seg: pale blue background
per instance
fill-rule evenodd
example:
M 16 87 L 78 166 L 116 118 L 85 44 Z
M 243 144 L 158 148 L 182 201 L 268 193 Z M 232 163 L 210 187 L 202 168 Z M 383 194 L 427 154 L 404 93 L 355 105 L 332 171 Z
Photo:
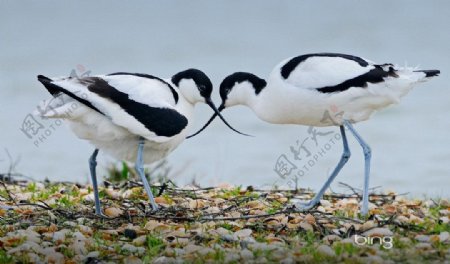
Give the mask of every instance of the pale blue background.
M 0 114 L 1 132 L 0 147 L 8 149 L 13 156 L 22 156 L 17 170 L 36 179 L 70 180 L 84 183 L 89 180 L 87 159 L 93 149 L 89 144 L 78 139 L 64 126 L 57 127 L 48 139 L 37 148 L 19 129 L 26 115 L 48 94 L 36 80 L 37 73 L 51 76 L 68 75 L 79 63 L 96 74 L 120 71 L 143 72 L 163 77 L 168 77 L 191 66 L 204 70 L 217 86 L 225 76 L 235 71 L 250 71 L 264 78 L 278 62 L 288 57 L 311 52 L 339 52 L 357 55 L 382 63 L 388 62 L 440 69 L 442 73 L 440 77 L 419 86 L 406 97 L 401 104 L 382 111 L 369 121 L 355 126 L 373 148 L 372 186 L 381 185 L 385 188 L 420 196 L 424 193 L 431 196 L 450 196 L 450 150 L 449 146 L 450 116 L 450 88 L 448 84 L 450 68 L 450 1 L 317 1 L 182 1 L 134 1 L 132 5 L 122 5 L 117 1 L 1 1 L 0 6 Z M 205 133 L 183 143 L 169 158 L 175 181 L 181 184 L 189 182 L 194 178 L 203 185 L 214 185 L 224 181 L 234 184 L 265 186 L 286 184 L 272 170 L 276 160 L 282 154 L 291 155 L 289 148 L 296 140 L 308 137 L 307 127 L 270 125 L 258 120 L 248 108 L 238 107 L 224 112 L 225 117 L 238 129 L 256 135 L 255 138 L 242 137 L 230 131 L 220 122 L 215 122 Z M 340 143 L 306 175 L 299 181 L 302 186 L 318 189 L 337 162 L 341 151 Z M 337 180 L 346 182 L 358 187 L 362 186 L 363 157 L 358 144 L 351 138 L 352 158 Z M 196 111 L 196 126 L 200 127 L 212 112 L 207 106 L 199 106 Z M 0 171 L 6 170 L 7 164 L 6 154 L 0 152 Z M 100 162 L 100 176 L 110 160 L 101 155 Z M 333 190 L 342 191 L 337 185 L 333 185 Z

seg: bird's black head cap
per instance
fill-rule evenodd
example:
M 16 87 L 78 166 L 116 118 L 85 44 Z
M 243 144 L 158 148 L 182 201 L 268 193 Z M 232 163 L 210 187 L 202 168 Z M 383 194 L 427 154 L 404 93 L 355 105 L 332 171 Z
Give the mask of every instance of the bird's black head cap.
M 267 85 L 266 81 L 251 73 L 243 72 L 235 72 L 224 79 L 220 85 L 220 95 L 223 101 L 225 102 L 228 96 L 232 89 L 236 84 L 237 83 L 241 83 L 246 81 L 250 82 L 255 90 L 255 94 L 259 94 L 263 88 Z
M 208 76 L 203 72 L 197 69 L 190 69 L 183 71 L 176 74 L 171 79 L 172 83 L 178 86 L 181 80 L 184 79 L 192 79 L 195 83 L 199 91 L 201 96 L 205 98 L 210 98 L 212 93 L 213 87 L 212 83 Z

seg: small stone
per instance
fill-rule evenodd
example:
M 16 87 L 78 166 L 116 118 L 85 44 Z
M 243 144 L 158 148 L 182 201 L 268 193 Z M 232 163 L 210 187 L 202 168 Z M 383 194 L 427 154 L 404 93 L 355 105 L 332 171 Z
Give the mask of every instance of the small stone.
M 194 253 L 197 252 L 203 248 L 203 247 L 197 245 L 191 244 L 187 245 L 184 249 L 185 253 L 188 254 Z
M 124 257 L 123 263 L 132 264 L 139 264 L 143 263 L 142 260 L 141 260 L 135 256 L 129 256 L 125 258 Z
M 436 206 L 435 202 L 431 200 L 428 200 L 423 203 L 425 207 L 427 207 L 431 208 Z
M 363 231 L 363 232 L 373 228 L 376 227 L 376 223 L 375 225 L 374 221 L 366 221 L 361 227 L 361 231 Z
M 86 258 L 98 258 L 100 254 L 100 252 L 98 251 L 91 251 L 93 252 L 89 252 L 86 256 Z
M 84 234 L 86 236 L 91 236 L 93 233 L 92 229 L 90 227 L 83 225 L 79 225 L 78 227 L 80 232 Z
M 291 264 L 295 263 L 295 262 L 292 257 L 288 257 L 280 261 L 280 264 Z
M 235 232 L 234 235 L 237 239 L 241 239 L 247 237 L 248 237 L 252 234 L 252 230 L 250 229 L 242 229 L 240 230 Z
M 112 188 L 107 188 L 106 190 L 105 188 L 105 193 L 110 197 L 114 199 L 119 199 L 120 197 L 120 196 L 119 192 L 115 190 Z
M 88 253 L 86 248 L 85 246 L 85 242 L 76 242 L 69 245 L 69 249 L 70 249 L 75 253 L 73 254 L 80 255 L 86 255 Z
M 78 226 L 76 225 L 78 224 L 72 221 L 66 221 L 62 224 L 65 225 L 66 225 L 72 227 Z
M 126 244 L 122 246 L 121 249 L 124 250 L 125 250 L 131 253 L 134 253 L 138 251 L 138 248 L 135 246 L 130 244 Z
M 254 255 L 250 250 L 246 249 L 245 249 L 240 252 L 240 257 L 241 255 L 242 260 L 246 261 L 254 259 Z
M 313 215 L 309 214 L 308 214 L 304 217 L 304 221 L 305 221 L 311 225 L 315 224 L 316 222 L 316 221 Z
M 450 237 L 450 236 L 449 232 L 445 231 L 446 232 L 442 232 L 439 234 L 439 238 L 440 242 L 444 242 L 449 241 Z
M 333 249 L 327 245 L 320 245 L 317 249 L 317 251 L 327 256 L 333 257 L 334 255 L 335 257 L 335 253 Z
M 94 202 L 95 199 L 94 194 L 95 193 L 91 193 L 86 195 L 83 197 L 84 202 L 85 201 L 92 202 Z
M 201 247 L 201 249 L 197 252 L 201 255 L 205 255 L 212 254 L 215 252 L 213 249 L 206 247 Z
M 124 236 L 130 239 L 134 239 L 137 238 L 137 232 L 133 229 L 128 229 L 128 228 L 124 230 Z
M 240 256 L 236 253 L 227 253 L 225 257 L 225 258 L 224 262 L 227 263 L 233 262 L 234 263 L 238 263 L 240 258 Z M 215 251 L 211 249 L 213 252 Z
M 120 208 L 110 207 L 104 210 L 105 215 L 111 217 L 117 217 L 121 215 L 122 215 L 123 211 Z
M 52 240 L 55 242 L 63 242 L 65 240 L 66 236 L 66 234 L 70 232 L 70 230 L 68 229 L 63 229 L 59 231 L 53 233 Z
M 162 256 L 157 258 L 152 262 L 155 264 L 161 264 L 174 263 L 178 262 L 174 259 L 176 258 Z
M 418 241 L 421 242 L 428 242 L 430 241 L 430 237 L 426 235 L 418 235 L 414 238 Z
M 314 231 L 314 229 L 312 225 L 306 222 L 303 222 L 298 225 L 303 229 L 307 231 Z
M 409 223 L 409 218 L 406 217 L 402 215 L 401 215 L 397 217 L 396 216 L 395 222 L 404 224 Z
M 432 247 L 430 243 L 426 243 L 422 242 L 417 244 L 416 245 L 415 247 L 419 249 L 425 249 L 423 250 L 429 249 L 433 248 Z
M 410 223 L 417 223 L 415 224 L 419 223 L 423 223 L 424 221 L 423 219 L 416 216 L 412 214 L 411 214 L 409 219 L 410 221 Z
M 364 263 L 379 264 L 377 263 L 381 264 L 386 263 L 386 260 L 381 257 L 382 256 L 374 255 L 368 255 L 365 259 Z
M 45 262 L 48 263 L 59 264 L 63 264 L 64 262 L 64 255 L 58 252 L 54 252 L 51 254 L 46 255 Z
M 341 240 L 341 238 L 339 236 L 335 235 L 328 235 L 324 237 L 323 240 L 324 241 L 328 244 L 332 244 L 333 242 Z
M 224 236 L 222 235 L 227 235 L 231 234 L 231 230 L 230 232 L 229 230 L 222 227 L 220 227 L 218 228 L 214 230 L 214 229 L 208 232 L 211 234 L 218 235 Z
M 407 237 L 402 237 L 398 240 L 402 243 L 408 244 L 412 241 Z
M 141 235 L 143 236 L 140 236 L 134 239 L 132 243 L 136 246 L 140 246 L 144 245 L 147 240 L 147 237 L 145 235 Z
M 320 204 L 324 207 L 331 207 L 332 205 L 330 201 L 326 200 L 320 200 Z
M 363 235 L 367 237 L 370 236 L 393 236 L 393 232 L 391 231 L 387 228 L 373 228 L 363 233 Z

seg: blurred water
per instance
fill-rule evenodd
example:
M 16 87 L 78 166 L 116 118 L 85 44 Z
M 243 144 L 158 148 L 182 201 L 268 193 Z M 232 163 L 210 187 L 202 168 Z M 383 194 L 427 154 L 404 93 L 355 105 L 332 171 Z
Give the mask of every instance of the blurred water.
M 418 87 L 403 100 L 402 104 L 382 111 L 369 121 L 355 126 L 373 148 L 372 185 L 415 195 L 450 196 L 449 104 L 450 90 L 447 84 L 450 48 L 450 1 L 434 1 L 432 5 L 424 1 L 374 1 L 369 3 L 356 1 L 316 1 L 307 3 L 298 1 L 190 1 L 139 2 L 126 6 L 113 1 L 83 2 L 25 2 L 1 1 L 0 9 L 0 121 L 2 125 L 0 147 L 7 148 L 13 156 L 22 156 L 17 170 L 38 179 L 44 178 L 88 182 L 88 168 L 87 159 L 93 149 L 89 144 L 76 138 L 66 127 L 48 121 L 43 124 L 51 132 L 37 148 L 19 129 L 28 113 L 32 111 L 39 101 L 49 96 L 35 78 L 38 73 L 53 76 L 67 75 L 80 64 L 96 74 L 120 71 L 143 72 L 166 77 L 191 66 L 204 70 L 217 86 L 226 75 L 236 71 L 250 71 L 264 78 L 281 59 L 310 52 L 340 52 L 362 56 L 378 62 L 391 62 L 440 69 L 442 73 L 440 77 Z M 235 184 L 265 186 L 287 184 L 272 170 L 277 159 L 282 153 L 292 160 L 290 146 L 309 137 L 307 127 L 271 125 L 258 120 L 248 108 L 237 107 L 224 112 L 225 117 L 238 129 L 257 136 L 253 138 L 238 136 L 217 121 L 202 134 L 183 143 L 169 158 L 176 182 L 183 184 L 195 179 L 203 185 L 212 185 L 224 182 Z M 319 188 L 340 157 L 341 147 L 339 142 L 299 180 L 301 186 Z M 349 183 L 356 187 L 362 187 L 363 157 L 358 144 L 350 138 L 353 157 L 336 180 Z M 200 127 L 212 113 L 206 105 L 196 108 L 196 127 Z M 0 170 L 4 171 L 8 164 L 7 155 L 0 151 Z M 100 160 L 101 175 L 105 174 L 104 169 L 111 160 L 101 155 Z M 311 152 L 320 150 L 309 140 Z M 337 128 L 322 128 L 320 132 L 337 131 Z M 319 138 L 319 147 L 326 142 L 326 136 Z M 299 168 L 306 164 L 293 160 Z M 333 190 L 343 191 L 334 183 Z

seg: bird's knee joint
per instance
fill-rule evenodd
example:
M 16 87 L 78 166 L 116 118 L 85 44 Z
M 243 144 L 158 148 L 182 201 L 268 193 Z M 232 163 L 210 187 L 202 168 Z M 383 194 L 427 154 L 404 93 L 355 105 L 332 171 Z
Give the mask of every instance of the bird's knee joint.
M 97 164 L 96 160 L 92 158 L 89 159 L 89 164 L 92 166 L 96 166 Z
M 141 166 L 137 165 L 134 166 L 134 167 L 136 171 L 141 172 L 143 169 Z
M 347 161 L 348 160 L 349 160 L 351 156 L 351 152 L 348 150 L 344 151 L 344 152 L 342 156 L 343 159 Z
M 365 157 L 371 157 L 372 151 L 370 147 L 367 146 L 363 148 L 363 150 Z

